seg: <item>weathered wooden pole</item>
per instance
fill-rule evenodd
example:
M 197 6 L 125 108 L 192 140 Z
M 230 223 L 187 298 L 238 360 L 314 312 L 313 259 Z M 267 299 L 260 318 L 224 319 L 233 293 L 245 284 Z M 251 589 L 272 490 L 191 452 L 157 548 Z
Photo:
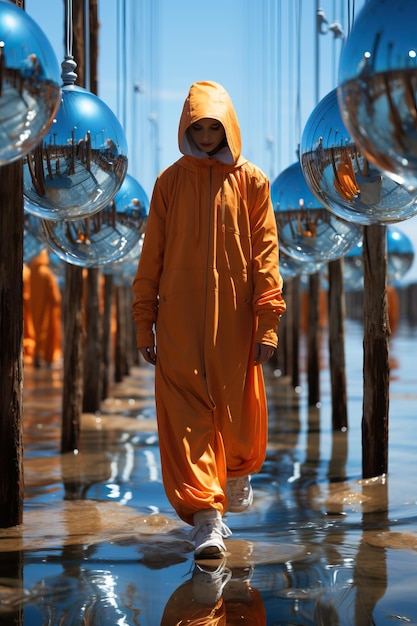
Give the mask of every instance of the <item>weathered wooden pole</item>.
M 282 349 L 284 351 L 285 359 L 285 369 L 284 374 L 289 374 L 291 378 L 291 384 L 294 389 L 300 385 L 300 365 L 299 361 L 300 343 L 300 276 L 295 276 L 286 284 L 285 297 L 289 313 L 283 317 L 285 335 L 282 347 L 278 349 L 279 357 Z
M 61 448 L 61 453 L 69 452 L 79 448 L 80 422 L 82 412 L 83 386 L 83 277 L 82 268 L 67 263 L 63 298 L 64 344 L 64 367 L 63 390 Z M 81 86 L 84 84 L 85 66 L 83 47 L 84 43 L 84 0 L 73 0 L 73 15 L 68 17 L 72 20 L 73 42 L 73 55 L 76 63 L 77 81 Z M 68 32 L 69 24 L 65 21 L 65 32 Z M 66 21 L 69 13 L 65 11 L 65 19 Z
M 329 366 L 331 382 L 332 414 L 332 430 L 344 430 L 348 427 L 347 412 L 347 398 L 344 341 L 344 324 L 345 312 L 344 297 L 343 274 L 343 259 L 338 259 L 328 263 L 328 276 L 329 280 L 328 299 L 328 333 L 329 355 Z
M 24 490 L 22 425 L 23 413 L 23 362 L 22 357 L 23 335 L 23 243 L 24 221 L 23 198 L 23 167 L 20 161 L 0 167 L 0 340 L 1 344 L 0 353 L 0 527 L 8 528 L 22 523 Z
M 92 412 L 99 410 L 102 398 L 102 391 L 103 379 L 102 375 L 103 361 L 102 327 L 103 323 L 102 314 L 100 303 L 101 297 L 101 272 L 99 268 L 88 268 L 87 273 L 87 285 L 85 302 L 86 310 L 86 338 L 84 352 L 83 411 Z M 85 19 L 85 2 L 88 2 L 88 20 L 83 20 L 83 32 L 79 31 L 80 43 L 84 44 L 78 54 L 85 56 L 84 63 L 89 68 L 89 91 L 97 95 L 98 91 L 98 75 L 97 71 L 98 51 L 98 15 L 97 0 L 82 0 L 79 10 L 83 7 Z M 88 51 L 84 42 L 86 29 L 88 29 Z
M 113 275 L 105 273 L 104 276 L 103 301 L 102 339 L 102 371 L 101 369 L 102 383 L 101 387 L 102 391 L 102 399 L 106 399 L 108 397 L 110 378 L 110 366 L 112 354 L 112 324 L 113 302 Z
M 362 463 L 363 479 L 386 474 L 388 470 L 388 423 L 389 401 L 389 338 L 390 332 L 386 291 L 387 283 L 387 265 L 386 226 L 373 225 L 364 227 L 363 250 L 364 285 L 364 332 L 363 397 L 362 436 Z
M 102 333 L 102 315 L 100 303 L 101 271 L 97 268 L 89 268 L 87 272 L 85 305 L 86 311 L 85 319 L 86 327 L 86 340 L 84 348 L 83 400 L 83 410 L 86 412 L 94 412 L 99 410 L 102 399 L 102 371 L 103 365 L 102 360 L 103 356 Z
M 83 310 L 82 306 L 83 292 L 83 279 L 82 268 L 67 263 L 66 270 L 64 291 L 63 295 L 64 359 L 62 413 L 61 452 L 70 452 L 79 448 L 80 426 L 80 421 L 82 410 L 83 386 L 83 348 L 82 344 L 83 330 Z
M 130 339 L 130 334 L 128 331 L 126 321 L 126 310 L 127 306 L 126 291 L 122 284 L 116 286 L 115 294 L 116 298 L 116 328 L 114 376 L 114 382 L 121 382 L 125 376 L 129 374 L 129 370 L 126 347 L 128 336 Z
M 320 273 L 315 273 L 310 276 L 309 281 L 308 314 L 307 342 L 308 346 L 307 364 L 308 386 L 308 406 L 316 406 L 320 400 L 320 371 L 319 360 L 320 350 L 319 341 L 320 337 L 319 318 L 319 302 L 320 280 Z

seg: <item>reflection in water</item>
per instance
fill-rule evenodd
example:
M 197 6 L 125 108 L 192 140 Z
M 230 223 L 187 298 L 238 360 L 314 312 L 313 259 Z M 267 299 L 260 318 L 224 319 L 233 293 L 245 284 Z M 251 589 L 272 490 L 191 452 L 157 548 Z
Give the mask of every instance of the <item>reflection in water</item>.
M 224 562 L 217 566 L 201 565 L 196 564 L 191 578 L 182 584 L 169 599 L 163 613 L 161 626 L 171 626 L 177 624 L 188 624 L 192 626 L 208 626 L 245 623 L 262 626 L 266 625 L 266 614 L 261 593 L 250 585 L 250 570 L 234 571 L 227 568 Z
M 388 476 L 361 481 L 361 362 L 362 338 L 360 326 L 348 321 L 346 353 L 349 407 L 349 431 L 332 433 L 328 372 L 322 371 L 322 407 L 307 407 L 307 392 L 296 393 L 266 369 L 270 410 L 270 435 L 266 461 L 260 473 L 253 477 L 254 506 L 245 514 L 229 514 L 227 524 L 234 533 L 227 542 L 228 555 L 224 563 L 195 563 L 187 525 L 177 520 L 165 496 L 161 478 L 152 389 L 152 370 L 138 366 L 123 383 L 115 385 L 100 414 L 83 414 L 80 453 L 59 455 L 61 382 L 60 371 L 27 369 L 25 376 L 25 472 L 26 494 L 23 526 L 0 530 L 0 622 L 2 626 L 76 626 L 202 624 L 254 624 L 300 626 L 391 626 L 396 623 L 417 624 L 415 585 L 417 573 L 417 507 L 415 453 L 415 338 L 412 331 L 400 328 L 392 340 L 391 353 L 398 366 L 391 384 L 390 470 Z

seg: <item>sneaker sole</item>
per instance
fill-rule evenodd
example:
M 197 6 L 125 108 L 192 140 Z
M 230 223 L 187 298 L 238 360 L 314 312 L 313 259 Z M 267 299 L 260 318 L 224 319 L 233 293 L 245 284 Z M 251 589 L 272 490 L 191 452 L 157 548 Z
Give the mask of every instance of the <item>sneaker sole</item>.
M 194 555 L 194 560 L 217 559 L 224 559 L 226 555 L 226 552 L 221 550 L 215 546 L 208 546 L 199 552 Z

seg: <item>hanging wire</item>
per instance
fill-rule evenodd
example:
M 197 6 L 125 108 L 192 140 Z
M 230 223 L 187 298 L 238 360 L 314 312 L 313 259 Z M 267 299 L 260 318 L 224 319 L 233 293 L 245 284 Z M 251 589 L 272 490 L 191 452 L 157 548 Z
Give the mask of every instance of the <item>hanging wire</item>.
M 127 15 L 126 0 L 119 0 L 117 5 L 116 28 L 116 54 L 117 58 L 116 67 L 116 81 L 117 85 L 116 102 L 116 110 L 117 116 L 121 121 L 123 127 L 126 128 L 127 118 L 127 102 L 126 98 L 127 88 L 127 69 L 128 51 L 127 22 Z
M 302 36 L 302 0 L 297 0 L 299 1 L 294 3 L 295 11 L 295 22 L 297 46 L 296 67 L 296 96 L 295 119 L 295 129 L 297 141 L 298 144 L 301 133 L 301 58 Z
M 280 173 L 282 166 L 282 135 L 281 131 L 282 127 L 282 98 L 281 100 L 282 90 L 278 88 L 282 77 L 282 37 L 278 30 L 282 24 L 282 5 L 280 1 L 278 4 L 276 19 L 275 23 L 276 27 L 276 46 L 277 44 L 276 53 L 276 76 L 274 80 L 276 84 L 277 120 L 278 118 L 277 127 L 277 172 Z
M 78 75 L 74 71 L 77 65 L 72 54 L 73 48 L 73 11 L 72 0 L 66 0 L 66 53 L 65 58 L 61 65 L 62 69 L 61 76 L 64 85 L 74 85 Z
M 120 24 L 121 0 L 118 0 L 116 8 L 116 88 L 116 114 L 119 119 L 120 117 L 120 77 L 121 55 L 120 32 L 121 29 Z
M 84 0 L 84 67 L 84 72 L 85 76 L 84 81 L 84 87 L 89 90 L 91 90 L 90 67 L 90 23 L 89 2 L 88 0 Z
M 73 11 L 72 0 L 66 0 L 66 56 L 72 56 L 73 48 Z
M 122 70 L 122 95 L 121 118 L 122 126 L 126 129 L 127 117 L 127 111 L 126 109 L 127 105 L 126 101 L 127 87 L 127 61 L 128 57 L 127 46 L 127 19 L 126 0 L 122 0 Z

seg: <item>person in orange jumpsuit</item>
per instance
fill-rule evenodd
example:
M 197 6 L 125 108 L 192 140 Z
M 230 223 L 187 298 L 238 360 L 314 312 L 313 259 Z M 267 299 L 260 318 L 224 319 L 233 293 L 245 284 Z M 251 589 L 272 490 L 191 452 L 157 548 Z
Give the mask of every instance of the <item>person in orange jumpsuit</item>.
M 154 186 L 141 255 L 133 285 L 133 318 L 137 326 L 137 347 L 146 361 L 155 365 L 155 394 L 162 474 L 167 497 L 181 519 L 194 527 L 195 558 L 222 558 L 226 551 L 223 539 L 232 533 L 222 521 L 225 512 L 240 512 L 250 506 L 253 499 L 250 476 L 260 470 L 265 458 L 267 438 L 267 410 L 262 365 L 273 355 L 278 343 L 277 331 L 280 317 L 285 310 L 278 260 L 278 239 L 268 180 L 261 170 L 241 156 L 241 135 L 237 117 L 230 96 L 217 82 L 205 81 L 193 84 L 185 101 L 179 124 L 178 139 L 182 157 L 159 175 Z
M 49 255 L 45 248 L 41 253 L 30 262 L 30 305 L 35 335 L 35 346 L 34 363 L 36 368 L 42 365 L 50 366 L 62 359 L 62 331 L 61 312 L 62 298 L 57 278 L 50 266 Z

